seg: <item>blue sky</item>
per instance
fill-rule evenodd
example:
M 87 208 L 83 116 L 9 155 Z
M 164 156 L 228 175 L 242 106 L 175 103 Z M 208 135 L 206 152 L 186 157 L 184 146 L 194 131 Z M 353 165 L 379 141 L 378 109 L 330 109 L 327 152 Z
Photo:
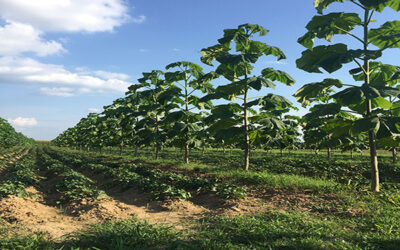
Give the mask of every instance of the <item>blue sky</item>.
M 274 92 L 285 96 L 294 102 L 293 93 L 305 83 L 321 80 L 329 74 L 310 74 L 296 69 L 295 60 L 299 58 L 304 48 L 295 41 L 306 32 L 305 25 L 316 13 L 311 0 L 283 0 L 277 1 L 255 0 L 248 1 L 238 0 L 205 0 L 201 1 L 187 0 L 96 0 L 2 0 L 0 6 L 0 117 L 8 119 L 17 130 L 36 139 L 53 139 L 64 130 L 75 125 L 81 118 L 94 111 L 101 111 L 103 106 L 110 104 L 114 99 L 124 96 L 124 92 L 129 85 L 135 83 L 142 73 L 157 69 L 163 69 L 167 64 L 182 60 L 190 61 L 200 64 L 200 49 L 213 45 L 222 36 L 224 28 L 234 28 L 243 23 L 259 24 L 270 30 L 268 36 L 259 39 L 270 45 L 279 46 L 287 56 L 287 60 L 277 63 L 273 57 L 260 58 L 256 71 L 269 66 L 286 71 L 296 79 L 296 84 L 292 88 L 279 85 Z M 385 54 L 383 62 L 397 64 L 400 53 L 398 49 Z M 388 10 L 375 16 L 380 20 L 398 20 L 398 13 Z M 351 4 L 332 4 L 328 11 L 346 11 L 355 10 Z M 328 77 L 338 77 L 345 81 L 351 81 L 346 68 Z M 357 46 L 357 42 L 339 37 L 335 42 L 350 42 L 350 46 Z M 266 94 L 271 90 L 263 90 L 260 94 Z M 306 110 L 300 109 L 299 114 L 304 114 Z M 212 69 L 202 64 L 206 71 Z M 214 83 L 219 84 L 225 82 L 221 80 Z

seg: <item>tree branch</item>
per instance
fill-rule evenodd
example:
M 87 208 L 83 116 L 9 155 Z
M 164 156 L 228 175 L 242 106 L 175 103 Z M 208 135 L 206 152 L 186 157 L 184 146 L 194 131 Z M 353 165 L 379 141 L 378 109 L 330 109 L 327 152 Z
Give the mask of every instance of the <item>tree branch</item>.
M 360 38 L 350 32 L 335 25 L 335 29 L 336 28 L 340 30 L 353 37 L 359 41 L 363 44 L 364 44 L 364 41 Z
M 368 74 L 362 65 L 354 58 L 353 57 L 353 61 L 362 69 L 365 74 Z
M 349 1 L 360 7 L 364 10 L 366 9 L 364 6 L 358 3 L 353 0 L 351 0 Z

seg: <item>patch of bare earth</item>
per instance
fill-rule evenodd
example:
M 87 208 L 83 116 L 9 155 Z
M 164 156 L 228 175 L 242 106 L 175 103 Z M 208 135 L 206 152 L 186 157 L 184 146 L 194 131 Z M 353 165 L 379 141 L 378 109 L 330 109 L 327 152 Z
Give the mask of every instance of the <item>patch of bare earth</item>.
M 0 217 L 11 225 L 23 227 L 32 232 L 46 232 L 50 238 L 56 238 L 61 236 L 83 228 L 85 223 L 75 221 L 73 217 L 63 214 L 63 211 L 56 207 L 52 207 L 41 203 L 41 197 L 35 198 L 28 197 L 22 198 L 14 196 L 10 196 L 0 200 Z M 40 195 L 34 188 L 30 187 L 27 191 L 37 195 Z

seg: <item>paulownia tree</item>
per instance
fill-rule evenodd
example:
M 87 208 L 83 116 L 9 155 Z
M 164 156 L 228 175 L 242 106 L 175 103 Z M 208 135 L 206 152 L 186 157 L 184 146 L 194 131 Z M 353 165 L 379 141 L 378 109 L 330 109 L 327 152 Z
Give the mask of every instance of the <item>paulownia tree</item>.
M 355 81 L 362 84 L 344 83 L 337 79 L 326 79 L 322 81 L 304 85 L 295 95 L 303 105 L 307 105 L 322 93 L 326 93 L 335 88 L 346 88 L 334 94 L 330 94 L 331 102 L 324 105 L 328 108 L 332 105 L 337 105 L 341 108 L 332 110 L 332 114 L 344 111 L 358 114 L 359 119 L 337 119 L 333 121 L 332 135 L 340 137 L 344 134 L 355 136 L 366 133 L 368 137 L 370 153 L 371 181 L 371 191 L 379 192 L 379 177 L 378 162 L 376 150 L 376 140 L 396 136 L 400 133 L 398 126 L 399 118 L 394 116 L 388 116 L 386 111 L 390 111 L 394 106 L 388 99 L 397 97 L 400 93 L 396 85 L 400 80 L 400 68 L 377 61 L 387 49 L 400 48 L 400 21 L 388 21 L 379 27 L 371 28 L 374 16 L 377 12 L 381 12 L 388 7 L 396 11 L 400 11 L 400 0 L 314 0 L 314 4 L 318 12 L 307 25 L 307 33 L 297 41 L 307 48 L 296 62 L 298 68 L 311 73 L 322 73 L 321 68 L 330 73 L 337 71 L 345 64 L 353 63 L 357 66 L 349 72 Z M 335 35 L 342 35 L 354 40 L 360 44 L 359 49 L 350 49 L 347 44 L 342 43 L 314 46 L 314 39 L 318 38 L 330 41 Z M 348 2 L 360 9 L 359 13 L 336 12 L 323 14 L 323 10 L 335 2 Z
M 213 94 L 206 96 L 203 100 L 219 99 L 222 98 L 229 101 L 239 100 L 240 104 L 236 103 L 226 104 L 222 107 L 216 107 L 218 110 L 212 114 L 217 121 L 212 127 L 217 130 L 223 129 L 226 135 L 243 138 L 244 158 L 243 168 L 247 171 L 249 167 L 250 151 L 250 134 L 251 120 L 269 119 L 252 108 L 268 103 L 268 99 L 279 97 L 271 94 L 264 97 L 250 97 L 250 91 L 260 91 L 263 87 L 272 88 L 276 87 L 273 81 L 278 81 L 290 86 L 295 82 L 288 74 L 282 71 L 271 68 L 266 68 L 261 71 L 261 75 L 256 76 L 252 75 L 254 66 L 260 57 L 270 55 L 274 56 L 279 60 L 286 58 L 284 54 L 279 48 L 268 45 L 262 42 L 250 39 L 255 35 L 264 36 L 269 32 L 262 26 L 250 24 L 243 24 L 234 29 L 225 29 L 223 37 L 218 40 L 218 44 L 201 50 L 202 56 L 201 61 L 206 64 L 212 66 L 213 60 L 219 63 L 214 75 L 221 75 L 230 82 L 225 85 L 218 86 Z M 272 124 L 275 120 L 271 119 Z M 254 134 L 254 138 L 258 137 Z
M 140 120 L 136 124 L 135 128 L 142 139 L 142 144 L 146 145 L 153 144 L 155 145 L 155 159 L 159 159 L 159 152 L 161 147 L 167 139 L 166 129 L 165 128 L 167 124 L 163 121 L 165 117 L 171 110 L 179 107 L 174 100 L 178 99 L 178 94 L 180 93 L 180 89 L 169 83 L 164 80 L 164 72 L 158 70 L 154 70 L 148 73 L 143 73 L 143 77 L 138 80 L 140 84 L 131 86 L 128 93 L 132 95 L 131 98 L 138 102 L 138 112 L 132 114 L 136 117 L 140 117 Z
M 206 103 L 200 103 L 196 92 L 207 93 L 212 92 L 212 85 L 206 81 L 200 79 L 204 75 L 203 70 L 199 65 L 185 61 L 168 64 L 165 69 L 172 71 L 164 73 L 166 81 L 170 84 L 175 84 L 176 88 L 181 90 L 177 98 L 173 98 L 175 103 L 179 104 L 176 110 L 168 115 L 167 120 L 174 124 L 174 129 L 171 131 L 170 136 L 175 138 L 175 145 L 183 146 L 185 151 L 184 161 L 187 165 L 189 162 L 189 145 L 200 145 L 202 141 L 198 139 L 198 134 L 202 129 L 199 123 L 200 123 L 202 119 L 201 115 L 194 110 L 199 110 L 203 108 Z

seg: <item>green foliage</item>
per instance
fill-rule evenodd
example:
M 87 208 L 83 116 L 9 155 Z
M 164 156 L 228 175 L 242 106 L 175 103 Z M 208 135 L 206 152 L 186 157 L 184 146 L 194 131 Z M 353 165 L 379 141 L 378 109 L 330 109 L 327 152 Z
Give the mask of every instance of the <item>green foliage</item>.
M 23 197 L 30 194 L 24 189 L 28 186 L 37 184 L 38 175 L 37 177 L 37 170 L 35 167 L 36 162 L 32 150 L 28 155 L 19 160 L 11 166 L 8 166 L 2 173 L 4 176 L 4 180 L 0 181 L 0 197 L 6 197 L 10 195 L 16 195 L 19 197 Z
M 18 145 L 32 144 L 34 139 L 30 139 L 26 137 L 22 134 L 15 131 L 15 129 L 5 120 L 6 119 L 0 118 L 0 149 L 3 148 L 9 148 Z

